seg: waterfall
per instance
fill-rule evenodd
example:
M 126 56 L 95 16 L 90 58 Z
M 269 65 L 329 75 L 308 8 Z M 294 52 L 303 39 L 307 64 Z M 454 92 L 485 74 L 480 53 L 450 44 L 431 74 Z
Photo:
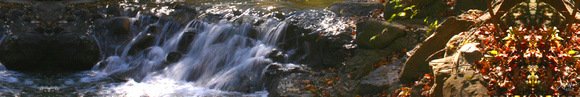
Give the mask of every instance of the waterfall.
M 122 72 L 131 71 L 131 73 L 123 75 L 133 75 L 135 81 L 130 81 L 120 86 L 113 89 L 116 92 L 124 94 L 134 94 L 136 96 L 148 94 L 149 96 L 163 93 L 157 92 L 148 88 L 136 91 L 131 89 L 144 86 L 159 87 L 148 83 L 154 83 L 157 85 L 171 86 L 178 82 L 186 82 L 184 84 L 210 89 L 230 91 L 253 92 L 260 93 L 260 90 L 264 90 L 263 80 L 265 70 L 274 61 L 265 57 L 274 49 L 276 49 L 276 44 L 280 35 L 285 32 L 288 22 L 271 19 L 266 19 L 264 23 L 256 26 L 251 23 L 245 22 L 237 24 L 225 19 L 213 23 L 194 20 L 176 32 L 167 39 L 156 39 L 156 45 L 147 48 L 134 55 L 127 54 L 131 48 L 136 42 L 144 37 L 146 29 L 131 40 L 125 48 L 120 56 L 109 56 L 106 60 L 106 67 L 99 70 L 112 75 Z M 169 52 L 178 52 L 179 43 L 182 39 L 185 33 L 194 33 L 196 37 L 189 43 L 187 43 L 187 50 L 180 52 L 184 55 L 177 62 L 171 63 L 166 67 L 162 66 L 166 63 L 164 61 Z M 178 87 L 175 91 L 167 92 L 166 89 L 164 93 L 174 93 L 179 91 Z M 251 37 L 252 33 L 257 33 L 256 39 Z M 258 31 L 252 32 L 254 28 Z M 164 31 L 163 33 L 172 33 Z M 139 76 L 145 76 L 140 79 Z

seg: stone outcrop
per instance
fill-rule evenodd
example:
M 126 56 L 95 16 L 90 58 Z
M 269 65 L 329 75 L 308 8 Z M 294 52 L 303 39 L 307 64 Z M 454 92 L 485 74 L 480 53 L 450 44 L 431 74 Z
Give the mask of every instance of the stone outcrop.
M 450 51 L 454 51 L 453 55 L 446 56 L 445 58 L 437 59 L 434 60 L 429 63 L 433 68 L 433 73 L 435 77 L 435 83 L 432 89 L 432 96 L 438 96 L 436 97 L 446 96 L 461 95 L 466 96 L 481 95 L 479 96 L 487 95 L 487 91 L 481 74 L 475 73 L 475 70 L 472 68 L 475 61 L 483 57 L 483 53 L 481 53 L 478 47 L 479 43 L 469 43 L 457 48 Z M 462 35 L 457 35 L 458 37 L 462 37 Z
M 453 36 L 461 32 L 466 30 L 475 23 L 472 21 L 458 19 L 454 17 L 451 17 L 443 22 L 435 31 L 435 33 L 413 50 L 414 52 L 408 59 L 406 62 L 402 72 L 400 74 L 400 79 L 403 84 L 407 84 L 415 82 L 418 78 L 424 74 L 429 73 L 431 70 L 428 64 L 430 60 L 426 60 L 430 57 L 429 56 L 438 51 L 444 48 L 446 43 L 445 41 L 449 41 Z
M 358 89 L 357 93 L 361 95 L 372 94 L 378 94 L 382 92 L 386 89 L 388 91 L 395 91 L 395 90 L 400 88 L 400 82 L 399 82 L 397 74 L 399 73 L 400 69 L 397 68 L 400 68 L 402 64 L 400 60 L 396 62 L 395 63 L 384 66 L 382 66 L 376 69 L 372 72 L 366 76 L 362 78 L 357 88 Z

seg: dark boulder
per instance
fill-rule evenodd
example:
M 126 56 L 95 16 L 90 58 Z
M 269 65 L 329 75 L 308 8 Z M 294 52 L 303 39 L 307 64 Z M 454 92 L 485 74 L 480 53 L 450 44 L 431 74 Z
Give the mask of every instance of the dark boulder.
M 91 12 L 87 9 L 86 9 L 82 8 L 84 9 L 79 9 L 72 11 L 72 15 L 74 15 L 78 17 L 79 19 L 80 20 L 84 20 L 82 21 L 86 20 L 90 20 L 91 18 L 91 16 L 93 16 Z
M 159 36 L 156 36 L 156 34 L 147 33 L 145 34 L 140 35 L 142 36 L 138 36 L 138 38 L 135 38 L 135 42 L 134 43 L 130 49 L 129 55 L 132 55 L 138 52 L 155 45 L 155 39 Z
M 171 52 L 166 56 L 165 60 L 166 58 L 165 62 L 169 63 L 173 63 L 177 62 L 182 58 L 182 54 L 177 52 Z
M 306 56 L 304 61 L 301 62 L 307 63 L 310 65 L 314 68 L 321 69 L 326 69 L 326 68 L 338 66 L 343 63 L 348 56 L 349 58 L 349 55 L 352 49 L 345 49 L 343 46 L 348 43 L 343 42 L 344 39 L 338 37 L 330 36 L 320 36 L 317 38 L 313 38 L 312 40 L 308 40 L 304 43 L 307 56 Z
M 38 18 L 38 20 L 46 22 L 49 24 L 51 24 L 51 22 L 58 21 L 60 16 L 61 17 L 64 16 L 66 8 L 67 7 L 63 4 L 59 3 L 53 3 L 46 2 L 44 3 L 36 3 L 35 5 L 31 5 L 33 6 L 33 11 L 35 11 L 31 14 L 34 14 L 36 16 L 41 16 L 36 18 Z
M 99 61 L 100 53 L 97 45 L 89 35 L 69 32 L 57 33 L 51 36 L 44 36 L 48 34 L 41 34 L 33 32 L 27 32 L 25 33 L 17 33 L 7 36 L 10 38 L 4 41 L 0 47 L 0 59 L 6 67 L 7 69 L 19 71 L 40 72 L 45 73 L 68 72 L 81 71 L 90 69 Z
M 108 15 L 115 16 L 121 16 L 123 12 L 122 9 L 116 6 L 111 6 L 105 9 L 105 13 Z
M 6 13 L 4 14 L 6 14 L 5 17 L 7 20 L 14 20 L 19 19 L 19 17 L 23 16 L 25 13 L 25 11 L 16 9 L 11 9 Z
M 353 15 L 361 16 L 365 16 L 369 15 L 369 12 L 373 11 L 376 9 L 384 9 L 384 7 L 382 4 L 378 3 L 359 2 L 338 2 L 340 3 L 336 3 L 328 7 L 328 11 L 329 10 L 340 16 L 355 16 Z
M 1 41 L 0 50 L 0 62 L 9 70 L 40 73 L 43 74 L 53 74 L 65 72 L 72 72 L 90 70 L 99 60 L 101 56 L 100 47 L 96 40 L 88 29 L 93 25 L 95 18 L 93 15 L 98 15 L 102 13 L 91 11 L 95 9 L 82 8 L 78 9 L 70 9 L 68 5 L 52 2 L 31 2 L 30 6 L 18 7 L 7 6 L 8 10 L 2 10 L 2 16 L 6 21 L 1 23 L 5 30 L 1 30 L 6 32 L 9 28 L 10 33 L 5 34 L 6 38 Z
M 107 22 L 105 26 L 108 30 L 108 36 L 126 36 L 128 35 L 130 31 L 130 27 L 131 21 L 128 17 L 115 17 Z
M 286 31 L 282 36 L 279 43 L 280 51 L 286 51 L 283 53 L 288 55 L 288 60 L 295 60 L 290 62 L 294 62 L 302 64 L 309 64 L 312 68 L 321 69 L 326 69 L 329 67 L 333 67 L 342 64 L 349 55 L 349 53 L 354 49 L 346 48 L 345 49 L 345 45 L 349 45 L 353 39 L 353 35 L 349 33 L 354 29 L 348 29 L 343 31 L 336 35 L 321 35 L 322 31 L 314 31 L 311 29 L 306 29 L 298 25 L 289 25 L 286 30 Z

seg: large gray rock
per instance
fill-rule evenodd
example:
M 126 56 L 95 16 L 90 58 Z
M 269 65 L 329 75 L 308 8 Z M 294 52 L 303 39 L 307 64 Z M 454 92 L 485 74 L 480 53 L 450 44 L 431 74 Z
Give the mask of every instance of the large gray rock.
M 336 3 L 328 7 L 328 11 L 329 10 L 335 13 L 340 16 L 355 16 L 353 15 L 362 16 L 367 16 L 369 13 L 370 12 L 376 9 L 382 9 L 385 7 L 381 4 L 377 3 L 359 2 L 338 2 L 340 3 Z
M 289 60 L 295 60 L 299 63 L 308 64 L 314 68 L 322 69 L 326 69 L 330 67 L 334 67 L 339 65 L 343 63 L 347 57 L 350 57 L 350 52 L 355 49 L 349 48 L 345 48 L 345 45 L 352 45 L 353 36 L 349 33 L 354 29 L 348 29 L 344 31 L 338 32 L 338 35 L 319 35 L 320 31 L 312 32 L 312 30 L 306 29 L 302 27 L 298 26 L 288 26 L 287 30 L 284 34 L 279 44 L 282 50 L 290 50 L 295 48 L 299 48 L 295 51 L 294 55 L 289 57 Z
M 440 79 L 445 79 L 443 84 L 436 83 L 440 85 L 434 87 L 435 93 L 439 92 L 439 94 L 446 97 L 459 95 L 466 96 L 487 96 L 487 92 L 486 83 L 482 78 L 481 74 L 476 72 L 473 68 L 475 62 L 483 57 L 483 53 L 481 53 L 479 48 L 476 46 L 480 43 L 468 43 L 459 48 L 456 54 L 452 57 L 452 60 L 447 60 L 446 62 L 447 64 L 452 63 L 451 68 L 447 66 L 440 68 L 436 70 L 435 69 L 440 66 L 434 66 L 434 74 L 443 75 L 441 71 L 452 71 L 446 73 L 451 76 L 436 76 L 436 80 L 439 79 L 441 83 L 443 81 Z M 435 96 L 440 96 L 438 95 L 432 95 Z
M 394 40 L 400 37 L 405 35 L 407 31 L 403 25 L 394 23 L 389 23 L 384 21 L 368 20 L 370 21 L 360 22 L 362 23 L 357 23 L 357 37 L 356 41 L 357 45 L 361 48 L 372 48 L 370 49 L 382 48 L 386 47 Z
M 424 42 L 416 48 L 415 47 L 414 53 L 410 56 L 406 62 L 402 72 L 400 74 L 400 79 L 403 84 L 407 84 L 414 83 L 418 78 L 424 74 L 429 73 L 431 70 L 429 64 L 427 63 L 431 60 L 427 60 L 430 55 L 442 49 L 446 46 L 447 41 L 448 41 L 455 35 L 471 27 L 474 23 L 473 21 L 463 20 L 459 20 L 454 17 L 451 17 L 443 22 L 435 31 L 436 32 L 432 35 Z
M 388 92 L 386 93 L 389 93 L 393 91 L 395 91 L 401 87 L 397 74 L 399 73 L 400 69 L 399 69 L 402 65 L 399 61 L 388 65 L 379 67 L 369 74 L 361 79 L 360 83 L 357 88 L 358 92 L 358 94 L 363 95 L 371 95 L 378 94 L 382 92 L 386 89 Z
M 483 53 L 481 53 L 479 48 L 476 46 L 480 43 L 469 43 L 462 46 L 457 50 L 453 50 L 453 55 L 447 56 L 444 58 L 434 60 L 429 63 L 430 66 L 432 66 L 434 77 L 435 75 L 435 83 L 433 87 L 433 92 L 432 96 L 439 97 L 448 94 L 443 94 L 446 89 L 442 89 L 446 86 L 457 86 L 459 83 L 446 83 L 449 78 L 454 78 L 453 81 L 458 81 L 464 83 L 466 79 L 461 79 L 457 78 L 458 75 L 462 76 L 465 74 L 472 73 L 475 71 L 470 67 L 473 67 L 473 63 L 477 60 L 483 57 Z M 481 76 L 482 75 L 476 76 L 472 74 L 464 77 L 470 79 L 473 77 L 479 77 L 477 79 L 478 81 Z M 450 91 L 454 93 L 456 91 Z M 461 35 L 456 35 L 459 36 Z M 462 89 L 457 89 L 460 90 Z M 460 94 L 455 94 L 458 95 Z
M 381 49 L 355 49 L 353 54 L 354 56 L 346 61 L 346 63 L 344 67 L 342 67 L 346 69 L 343 71 L 352 71 L 353 75 L 353 79 L 360 79 L 366 76 L 375 70 L 373 66 L 374 64 L 384 60 L 386 59 L 381 56 L 386 56 L 392 53 L 393 50 L 391 49 L 379 50 Z
M 444 87 L 443 85 L 442 93 L 444 97 L 459 96 L 473 96 L 477 97 L 484 96 L 488 96 L 487 94 L 488 90 L 487 92 L 486 82 L 482 79 L 482 75 L 479 73 L 475 73 L 475 71 L 473 70 L 469 70 L 462 73 L 463 74 L 451 75 L 444 83 Z
M 438 97 L 442 96 L 442 86 L 443 86 L 446 79 L 447 78 L 450 76 L 453 69 L 452 69 L 454 64 L 452 62 L 454 61 L 454 57 L 446 57 L 448 58 L 443 58 L 434 60 L 429 63 L 433 68 L 433 74 L 435 78 L 434 83 L 434 87 L 433 85 L 434 90 L 432 95 Z

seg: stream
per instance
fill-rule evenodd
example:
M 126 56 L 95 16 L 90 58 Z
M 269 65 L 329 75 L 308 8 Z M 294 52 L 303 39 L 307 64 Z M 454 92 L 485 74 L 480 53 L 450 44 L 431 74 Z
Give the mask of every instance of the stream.
M 126 96 L 130 97 L 145 96 L 157 97 L 162 96 L 268 96 L 273 79 L 280 75 L 275 72 L 287 72 L 308 67 L 304 60 L 310 52 L 303 44 L 308 44 L 304 38 L 310 34 L 314 35 L 341 36 L 342 32 L 350 32 L 352 20 L 343 17 L 339 17 L 324 8 L 342 0 L 195 0 L 125 0 L 103 5 L 106 14 L 111 14 L 110 9 L 117 8 L 121 11 L 113 15 L 107 15 L 100 21 L 96 20 L 91 24 L 83 25 L 79 23 L 72 26 L 67 26 L 63 22 L 64 27 L 87 27 L 82 29 L 91 41 L 95 42 L 100 53 L 99 61 L 89 70 L 61 73 L 48 75 L 37 73 L 14 71 L 9 68 L 0 65 L 0 96 Z M 5 23 L 1 41 L 9 41 L 13 33 L 18 33 L 14 24 Z M 121 34 L 108 25 L 128 23 L 128 28 L 125 34 Z M 68 1 L 53 1 L 60 3 L 66 2 L 91 4 L 99 1 L 86 0 Z M 29 3 L 34 1 L 7 0 L 4 2 L 19 3 Z M 352 44 L 345 43 L 344 48 L 352 48 Z M 349 34 L 344 37 L 355 38 Z M 11 42 L 6 42 L 0 45 L 5 45 Z

